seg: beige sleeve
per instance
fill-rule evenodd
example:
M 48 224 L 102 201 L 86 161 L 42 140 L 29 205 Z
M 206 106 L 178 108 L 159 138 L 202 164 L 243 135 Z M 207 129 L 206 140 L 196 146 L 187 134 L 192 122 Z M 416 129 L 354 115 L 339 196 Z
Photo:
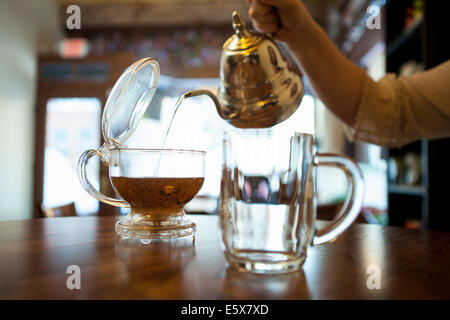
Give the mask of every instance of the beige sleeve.
M 398 147 L 418 139 L 432 139 L 450 137 L 450 60 L 435 68 L 409 77 L 397 77 L 393 74 L 389 74 L 377 82 L 366 76 L 361 100 L 358 110 L 356 122 L 353 128 L 347 127 L 346 133 L 351 140 L 361 140 L 380 145 Z

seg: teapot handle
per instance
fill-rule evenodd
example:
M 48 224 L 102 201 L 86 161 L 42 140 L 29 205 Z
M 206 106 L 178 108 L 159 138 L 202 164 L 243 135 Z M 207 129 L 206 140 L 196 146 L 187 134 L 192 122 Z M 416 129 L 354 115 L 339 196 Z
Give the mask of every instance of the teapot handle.
M 129 204 L 122 200 L 109 197 L 99 192 L 93 187 L 88 178 L 86 169 L 88 160 L 94 156 L 99 156 L 102 160 L 102 155 L 99 150 L 89 149 L 82 154 L 79 159 L 78 164 L 78 176 L 81 183 L 83 187 L 90 195 L 98 200 L 107 204 L 115 206 L 120 207 L 130 208 Z
M 316 234 L 313 239 L 313 246 L 324 244 L 331 241 L 332 241 L 347 229 L 355 220 L 358 216 L 362 205 L 364 193 L 364 183 L 361 171 L 360 169 L 354 160 L 346 156 L 326 153 L 327 154 L 317 154 L 314 158 L 314 166 L 323 166 L 339 168 L 345 173 L 349 187 L 349 193 L 344 204 L 332 222 L 322 229 L 316 230 Z

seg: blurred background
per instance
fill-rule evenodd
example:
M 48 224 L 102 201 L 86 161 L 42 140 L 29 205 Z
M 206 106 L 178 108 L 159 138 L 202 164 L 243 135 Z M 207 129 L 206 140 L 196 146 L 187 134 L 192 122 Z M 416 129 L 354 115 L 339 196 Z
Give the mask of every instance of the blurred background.
M 218 87 L 219 61 L 222 45 L 232 34 L 231 14 L 236 8 L 248 21 L 248 3 L 244 0 L 89 0 L 80 1 L 50 0 L 1 0 L 0 5 L 0 92 L 1 145 L 0 220 L 24 219 L 61 215 L 107 215 L 120 214 L 115 208 L 100 204 L 83 190 L 76 175 L 76 164 L 81 153 L 88 148 L 97 148 L 103 144 L 100 128 L 102 110 L 111 87 L 125 68 L 141 57 L 153 57 L 161 64 L 161 80 L 157 93 L 139 128 L 128 143 L 139 147 L 159 147 L 176 100 L 183 93 L 193 89 L 206 88 L 216 92 Z M 356 159 L 362 168 L 367 185 L 365 199 L 360 222 L 401 225 L 416 228 L 427 227 L 429 204 L 428 189 L 427 142 L 420 141 L 405 148 L 392 150 L 364 143 L 347 141 L 342 123 L 332 115 L 315 95 L 305 79 L 307 90 L 301 106 L 291 118 L 279 125 L 291 130 L 315 134 L 319 151 L 346 153 Z M 411 74 L 426 68 L 427 33 L 424 12 L 429 1 L 416 0 L 371 1 L 367 0 L 304 0 L 311 13 L 345 55 L 368 71 L 376 81 L 388 72 Z M 168 147 L 200 148 L 208 152 L 205 184 L 200 193 L 186 208 L 191 213 L 216 214 L 221 172 L 221 134 L 226 124 L 219 118 L 211 101 L 206 98 L 196 98 L 187 101 L 180 110 L 168 142 Z M 318 176 L 320 218 L 331 219 L 346 196 L 346 179 L 339 171 L 320 169 Z M 91 180 L 104 193 L 113 194 L 105 167 L 94 163 L 89 167 Z M 82 28 L 70 30 L 66 24 L 71 14 L 66 11 L 72 3 L 80 7 Z M 379 8 L 381 29 L 367 28 L 367 20 L 379 14 L 370 9 Z M 400 215 L 405 206 L 409 207 L 407 216 Z

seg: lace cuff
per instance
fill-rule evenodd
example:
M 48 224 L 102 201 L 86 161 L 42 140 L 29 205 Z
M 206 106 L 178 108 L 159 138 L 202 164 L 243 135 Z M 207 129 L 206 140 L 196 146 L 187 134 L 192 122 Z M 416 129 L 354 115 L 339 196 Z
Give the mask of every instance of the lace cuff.
M 364 82 L 362 95 L 357 114 L 356 122 L 353 128 L 348 126 L 344 130 L 350 141 L 361 140 L 379 145 L 394 147 L 398 147 L 405 143 L 402 141 L 402 117 L 401 112 L 404 105 L 407 101 L 407 96 L 402 93 L 401 84 L 396 78 L 396 74 L 388 74 L 377 82 L 373 81 L 370 77 L 366 75 Z

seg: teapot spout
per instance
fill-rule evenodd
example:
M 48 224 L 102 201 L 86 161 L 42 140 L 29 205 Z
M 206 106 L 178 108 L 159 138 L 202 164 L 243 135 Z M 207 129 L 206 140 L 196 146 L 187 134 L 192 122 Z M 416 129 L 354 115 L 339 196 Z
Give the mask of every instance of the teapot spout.
M 197 96 L 206 95 L 210 97 L 213 101 L 215 105 L 217 111 L 220 117 L 225 120 L 231 120 L 235 114 L 229 115 L 225 114 L 219 101 L 215 94 L 214 94 L 210 91 L 205 89 L 201 89 L 199 90 L 189 91 L 183 95 L 184 98 L 188 98 Z

